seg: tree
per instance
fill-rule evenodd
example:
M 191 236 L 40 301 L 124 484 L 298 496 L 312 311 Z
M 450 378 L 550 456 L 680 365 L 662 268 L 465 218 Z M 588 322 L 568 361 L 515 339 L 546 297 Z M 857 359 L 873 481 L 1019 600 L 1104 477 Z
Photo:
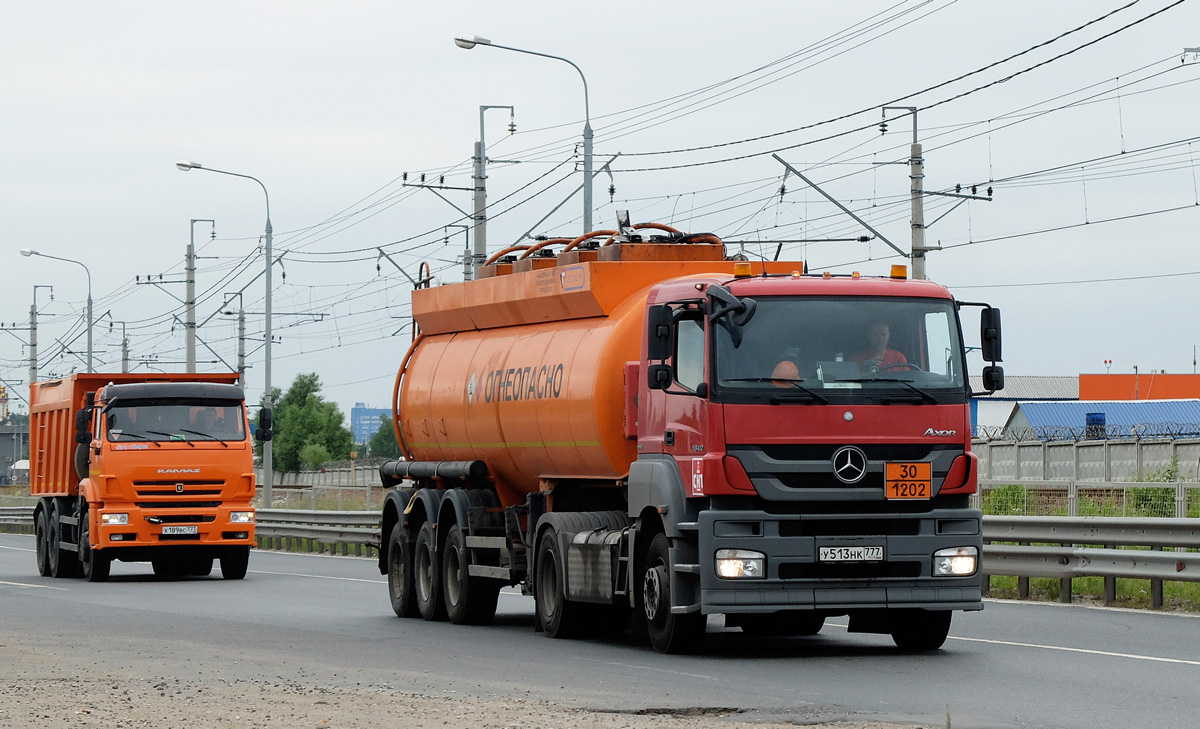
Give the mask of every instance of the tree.
M 330 460 L 330 453 L 324 446 L 316 443 L 309 443 L 300 450 L 299 456 L 301 461 L 313 470 L 319 470 L 324 463 Z
M 402 454 L 395 435 L 395 431 L 391 419 L 384 415 L 380 415 L 382 425 L 371 438 L 369 444 L 369 452 L 371 457 L 386 458 L 400 458 Z
M 317 373 L 299 374 L 287 392 L 277 399 L 274 414 L 273 465 L 276 471 L 286 472 L 299 470 L 301 463 L 307 460 L 301 455 L 305 446 L 316 445 L 323 447 L 326 453 L 325 460 L 347 460 L 353 445 L 353 435 L 344 423 L 344 417 L 336 403 L 325 401 L 320 395 L 321 384 Z

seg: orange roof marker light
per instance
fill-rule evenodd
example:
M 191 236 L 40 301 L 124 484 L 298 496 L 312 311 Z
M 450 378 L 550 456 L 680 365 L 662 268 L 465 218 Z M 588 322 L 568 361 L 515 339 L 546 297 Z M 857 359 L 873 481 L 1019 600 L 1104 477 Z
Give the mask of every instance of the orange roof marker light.
M 890 277 L 894 279 L 907 279 L 908 270 L 906 265 L 902 264 L 893 264 L 891 267 Z
M 735 278 L 746 278 L 752 276 L 751 263 L 747 261 L 739 261 L 734 263 L 734 274 Z

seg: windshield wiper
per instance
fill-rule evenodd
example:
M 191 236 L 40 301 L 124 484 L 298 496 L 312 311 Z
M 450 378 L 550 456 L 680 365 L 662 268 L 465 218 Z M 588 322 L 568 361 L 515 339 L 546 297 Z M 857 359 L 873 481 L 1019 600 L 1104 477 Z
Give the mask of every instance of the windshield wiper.
M 858 383 L 869 382 L 882 382 L 902 384 L 910 390 L 920 396 L 922 400 L 934 404 L 938 404 L 938 399 L 926 391 L 914 386 L 911 382 L 895 378 L 888 378 L 871 377 L 867 378 L 852 378 L 850 379 L 840 378 L 836 381 L 843 382 L 854 382 Z
M 117 436 L 116 441 L 117 443 L 121 437 L 125 437 L 136 438 L 153 443 L 158 447 L 162 447 L 158 441 L 148 438 L 140 433 L 128 432 L 123 431 L 119 433 L 115 431 L 110 431 L 110 440 L 115 435 Z
M 166 436 L 171 442 L 183 442 L 188 443 L 188 445 L 194 448 L 195 444 L 188 441 L 184 438 L 176 438 L 175 434 L 171 433 L 153 430 L 148 430 L 145 432 Z
M 814 391 L 801 385 L 799 380 L 789 378 L 767 377 L 749 377 L 745 378 L 729 378 L 720 380 L 726 382 L 784 382 L 808 396 L 807 398 L 783 397 L 774 397 L 769 400 L 773 404 L 788 402 L 818 402 L 822 404 L 828 404 L 828 399 Z
M 181 432 L 193 434 L 208 438 L 214 441 L 219 442 L 227 448 L 229 447 L 227 443 L 213 435 L 208 433 L 181 428 Z

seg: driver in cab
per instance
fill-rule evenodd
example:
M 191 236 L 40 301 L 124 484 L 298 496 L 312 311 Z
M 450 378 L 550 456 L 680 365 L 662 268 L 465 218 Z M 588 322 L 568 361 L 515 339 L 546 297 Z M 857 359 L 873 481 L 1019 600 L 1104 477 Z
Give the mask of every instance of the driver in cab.
M 886 321 L 876 321 L 867 330 L 867 346 L 851 355 L 850 360 L 857 363 L 863 372 L 873 374 L 883 371 L 905 369 L 904 365 L 908 364 L 907 359 L 902 352 L 887 347 L 890 336 L 890 328 Z

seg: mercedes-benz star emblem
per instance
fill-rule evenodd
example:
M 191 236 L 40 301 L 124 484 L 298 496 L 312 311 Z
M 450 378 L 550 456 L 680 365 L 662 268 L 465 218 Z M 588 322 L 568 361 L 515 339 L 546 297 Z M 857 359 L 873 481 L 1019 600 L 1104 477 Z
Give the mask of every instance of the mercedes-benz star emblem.
M 842 482 L 848 484 L 856 483 L 864 477 L 867 469 L 867 459 L 865 453 L 859 448 L 855 446 L 843 446 L 834 453 L 831 459 L 834 475 Z

